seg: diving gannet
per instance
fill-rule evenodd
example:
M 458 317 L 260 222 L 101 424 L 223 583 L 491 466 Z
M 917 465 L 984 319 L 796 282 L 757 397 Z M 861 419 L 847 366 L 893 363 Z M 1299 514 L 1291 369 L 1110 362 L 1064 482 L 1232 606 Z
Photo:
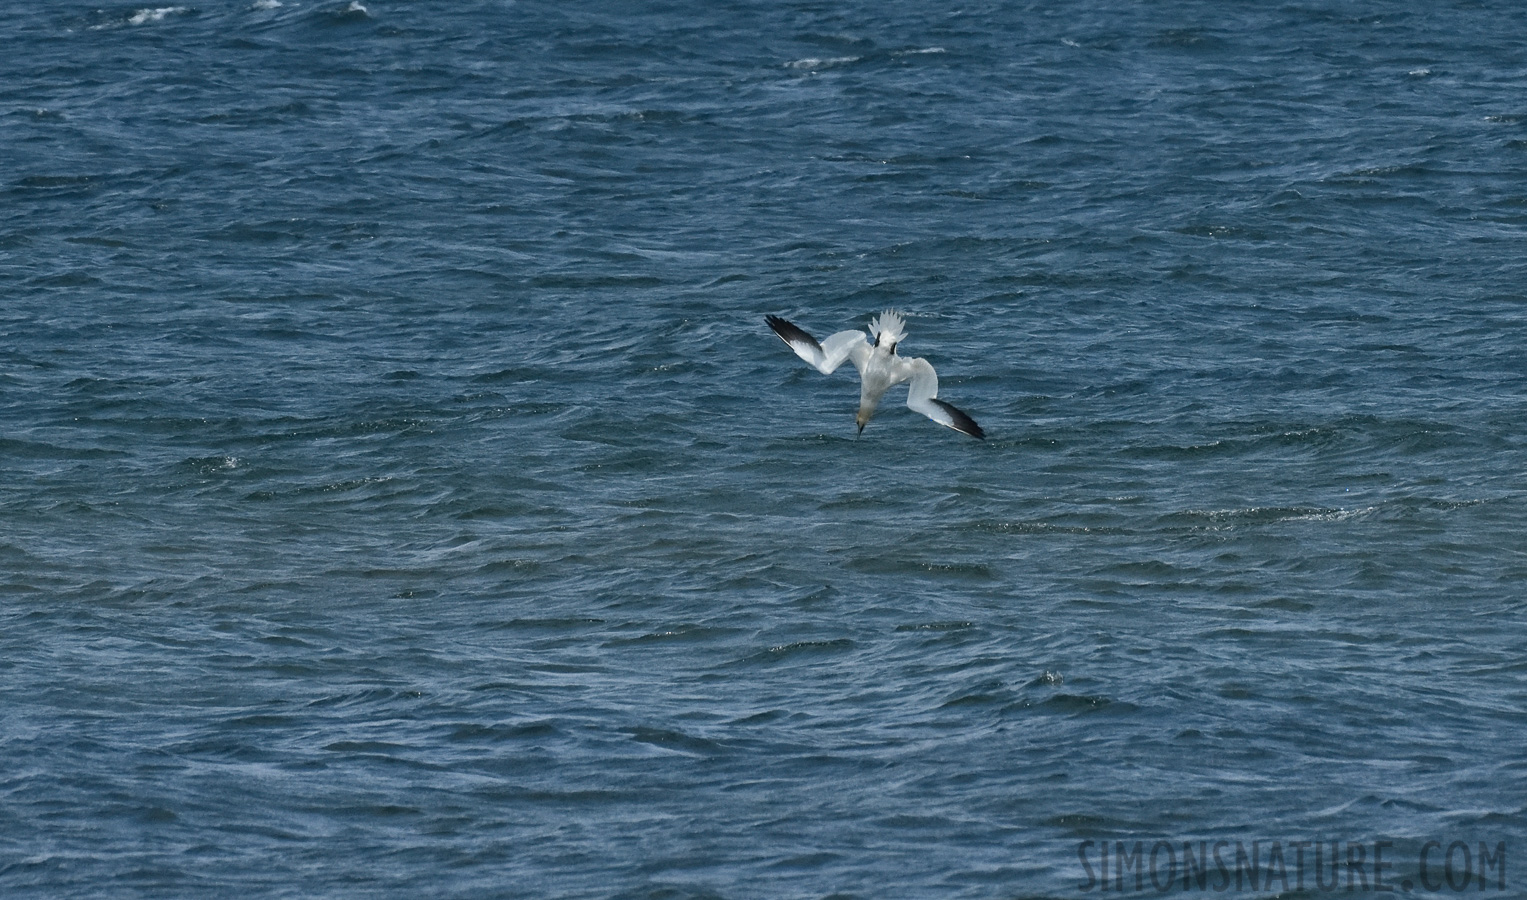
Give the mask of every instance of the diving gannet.
M 937 423 L 978 439 L 985 439 L 984 431 L 972 418 L 954 406 L 937 398 L 938 382 L 934 367 L 923 358 L 903 358 L 896 354 L 897 345 L 905 336 L 903 319 L 898 313 L 888 310 L 871 320 L 868 339 L 863 331 L 851 330 L 835 333 L 821 343 L 796 325 L 778 316 L 766 316 L 767 325 L 801 358 L 824 374 L 832 374 L 845 360 L 853 362 L 861 377 L 861 397 L 856 419 L 860 435 L 874 413 L 882 397 L 889 387 L 910 381 L 907 406 Z

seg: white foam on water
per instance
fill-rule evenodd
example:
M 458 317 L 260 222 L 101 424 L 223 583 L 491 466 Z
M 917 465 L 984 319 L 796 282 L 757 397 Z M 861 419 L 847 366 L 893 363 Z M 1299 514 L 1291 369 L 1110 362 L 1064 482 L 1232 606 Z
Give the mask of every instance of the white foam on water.
M 148 8 L 137 10 L 128 20 L 129 25 L 140 25 L 152 22 L 160 22 L 168 16 L 173 14 L 177 15 L 189 12 L 189 8 L 176 6 L 174 7 Z
M 817 69 L 843 65 L 859 61 L 860 57 L 837 57 L 835 58 L 805 58 L 787 62 L 785 67 L 796 69 Z

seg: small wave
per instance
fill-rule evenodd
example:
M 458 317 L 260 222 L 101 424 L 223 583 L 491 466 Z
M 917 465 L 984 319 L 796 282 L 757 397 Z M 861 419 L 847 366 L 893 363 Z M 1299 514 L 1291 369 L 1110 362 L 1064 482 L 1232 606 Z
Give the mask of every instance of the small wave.
M 282 0 L 255 0 L 250 9 L 263 11 L 276 9 L 282 7 Z
M 1120 526 L 1060 524 L 1040 521 L 999 521 L 997 522 L 978 522 L 969 526 L 972 530 L 1000 534 L 1064 534 L 1087 535 L 1127 535 L 1135 533 L 1134 530 Z
M 191 457 L 182 461 L 181 466 L 193 472 L 204 475 L 211 475 L 231 471 L 239 467 L 240 462 L 238 458 L 230 455 L 218 455 L 207 457 Z
M 1191 509 L 1163 516 L 1159 521 L 1166 527 L 1182 527 L 1192 530 L 1214 531 L 1232 529 L 1244 526 L 1260 526 L 1288 522 L 1333 522 L 1362 517 L 1376 512 L 1379 507 L 1344 508 L 1289 506 L 1290 507 L 1269 506 L 1228 509 Z
M 1035 705 L 1037 710 L 1065 715 L 1076 715 L 1092 713 L 1106 710 L 1111 713 L 1126 713 L 1135 711 L 1138 707 L 1134 704 L 1099 695 L 1089 695 L 1058 693 Z
M 979 563 L 951 562 L 935 562 L 897 557 L 892 559 L 876 555 L 849 560 L 848 566 L 857 571 L 872 573 L 903 573 L 919 576 L 931 575 L 982 580 L 993 580 L 995 576 L 989 566 Z
M 638 636 L 615 638 L 606 641 L 604 646 L 615 647 L 677 641 L 685 642 L 692 641 L 703 641 L 716 636 L 724 636 L 730 633 L 731 629 L 720 629 L 691 624 L 681 624 L 671 629 L 644 633 Z
M 965 620 L 946 621 L 911 624 L 904 624 L 896 626 L 894 630 L 898 632 L 931 631 L 944 631 L 961 630 L 972 627 L 973 622 Z
M 785 68 L 798 69 L 808 69 L 813 70 L 850 64 L 859 61 L 862 57 L 853 57 L 817 58 L 806 58 L 790 61 L 785 64 Z
M 1065 679 L 1061 673 L 1047 669 L 1039 676 L 1028 683 L 1028 686 L 1058 686 L 1064 684 Z
M 640 743 L 672 751 L 704 756 L 716 755 L 725 751 L 725 747 L 710 739 L 694 736 L 674 729 L 639 726 L 627 730 L 633 740 Z
M 839 638 L 840 639 L 798 641 L 769 647 L 765 650 L 752 655 L 751 659 L 770 661 L 820 653 L 836 653 L 853 647 L 854 643 L 851 639 Z
M 127 20 L 130 25 L 139 25 L 163 21 L 167 16 L 184 14 L 190 11 L 188 7 L 173 7 L 147 8 L 137 10 Z
M 94 186 L 100 181 L 100 177 L 95 175 L 34 175 L 24 177 L 13 183 L 14 187 L 20 189 L 44 189 L 89 186 Z
M 558 735 L 560 731 L 553 722 L 545 720 L 511 724 L 501 723 L 486 725 L 471 722 L 458 724 L 449 732 L 448 739 L 455 742 L 490 743 L 542 738 Z

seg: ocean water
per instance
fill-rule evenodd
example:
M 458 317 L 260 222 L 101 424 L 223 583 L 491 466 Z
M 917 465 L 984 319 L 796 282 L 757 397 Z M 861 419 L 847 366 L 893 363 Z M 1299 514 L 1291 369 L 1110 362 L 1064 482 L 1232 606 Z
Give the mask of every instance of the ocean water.
M 1527 10 L 1515 3 L 884 3 L 209 2 L 163 7 L 69 2 L 11 5 L 0 18 L 0 754 L 0 897 L 180 897 L 1065 897 L 1215 893 L 1182 874 L 1143 870 L 1130 848 L 1224 843 L 1262 854 L 1223 889 L 1234 896 L 1326 896 L 1313 867 L 1276 881 L 1269 843 L 1340 842 L 1342 888 L 1406 884 L 1415 892 L 1527 892 L 1527 437 Z M 986 427 L 985 442 L 936 427 L 891 397 L 857 440 L 855 375 L 811 372 L 763 324 L 776 313 L 823 338 L 891 307 L 908 317 L 903 353 L 932 360 L 946 398 Z

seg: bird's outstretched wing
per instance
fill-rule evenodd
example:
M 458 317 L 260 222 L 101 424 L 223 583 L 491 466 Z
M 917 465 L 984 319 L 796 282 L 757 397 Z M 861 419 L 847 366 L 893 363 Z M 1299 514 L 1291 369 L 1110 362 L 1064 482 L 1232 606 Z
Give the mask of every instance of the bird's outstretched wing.
M 861 371 L 871 349 L 864 332 L 855 330 L 838 332 L 820 343 L 801 328 L 780 317 L 768 315 L 766 321 L 773 331 L 801 358 L 824 374 L 832 374 L 845 360 L 850 361 Z
M 926 416 L 935 422 L 975 438 L 984 440 L 985 434 L 981 426 L 965 413 L 947 402 L 937 399 L 938 385 L 937 375 L 931 364 L 922 358 L 902 359 L 895 378 L 896 382 L 909 381 L 907 408 Z

